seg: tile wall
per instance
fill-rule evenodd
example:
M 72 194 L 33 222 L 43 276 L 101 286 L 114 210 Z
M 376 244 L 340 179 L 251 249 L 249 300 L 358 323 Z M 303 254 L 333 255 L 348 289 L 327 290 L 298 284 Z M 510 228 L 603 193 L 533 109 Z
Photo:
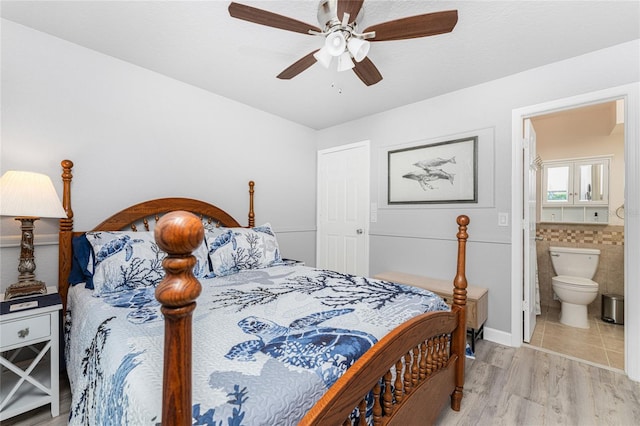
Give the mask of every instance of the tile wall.
M 536 243 L 538 266 L 538 274 L 540 290 L 541 306 L 549 308 L 559 308 L 561 303 L 557 300 L 553 300 L 553 293 L 551 279 L 555 274 L 551 262 L 549 251 L 550 246 L 589 248 L 595 248 L 601 251 L 598 268 L 593 280 L 599 284 L 599 294 L 595 301 L 588 306 L 589 316 L 600 316 L 601 310 L 601 294 L 624 294 L 624 227 L 581 224 L 558 224 L 538 223 L 536 236 L 543 238 Z

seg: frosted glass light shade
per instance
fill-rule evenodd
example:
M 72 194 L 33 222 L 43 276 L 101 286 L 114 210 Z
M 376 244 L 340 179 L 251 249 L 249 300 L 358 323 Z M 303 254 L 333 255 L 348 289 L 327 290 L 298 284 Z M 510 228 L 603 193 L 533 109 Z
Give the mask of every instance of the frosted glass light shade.
M 316 59 L 323 67 L 328 68 L 329 68 L 330 65 L 333 58 L 333 56 L 329 54 L 326 48 L 327 47 L 323 47 L 313 55 Z
M 361 62 L 367 55 L 369 51 L 370 46 L 370 42 L 366 40 L 360 39 L 352 36 L 349 40 L 347 47 L 349 51 L 353 57 L 357 62 Z
M 0 179 L 0 215 L 4 216 L 27 217 L 39 217 L 62 218 L 67 216 L 58 196 L 51 180 L 47 175 L 32 172 L 16 171 L 7 171 Z
M 325 47 L 328 53 L 332 56 L 339 56 L 345 51 L 346 47 L 346 39 L 341 31 L 336 31 L 326 36 Z
M 349 53 L 350 52 L 345 51 L 338 59 L 337 71 L 339 72 L 344 71 L 351 70 L 354 66 L 354 64 Z

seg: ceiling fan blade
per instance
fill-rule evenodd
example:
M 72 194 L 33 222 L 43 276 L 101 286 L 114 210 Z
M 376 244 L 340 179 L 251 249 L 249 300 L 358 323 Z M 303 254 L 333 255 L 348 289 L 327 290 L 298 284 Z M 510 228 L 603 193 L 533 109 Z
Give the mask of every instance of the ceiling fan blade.
M 353 22 L 356 18 L 362 7 L 364 0 L 338 0 L 337 7 L 337 16 L 340 21 L 343 19 L 344 13 L 348 13 L 350 15 L 349 22 Z
M 367 56 L 360 62 L 355 62 L 355 65 L 353 69 L 354 73 L 360 78 L 362 82 L 368 86 L 374 85 L 383 79 L 383 78 L 379 71 L 373 63 Z
M 300 59 L 284 70 L 276 78 L 288 80 L 296 76 L 304 71 L 311 66 L 318 60 L 313 56 L 319 49 L 312 52 Z
M 310 30 L 317 32 L 322 32 L 319 28 L 301 21 L 271 12 L 238 3 L 231 2 L 228 8 L 230 15 L 235 18 L 240 19 L 254 23 L 281 29 L 305 34 L 309 34 Z
M 413 16 L 394 20 L 368 27 L 363 32 L 365 33 L 374 31 L 376 36 L 368 41 L 381 41 L 400 40 L 430 36 L 444 33 L 451 32 L 457 23 L 458 17 L 457 10 L 450 10 Z

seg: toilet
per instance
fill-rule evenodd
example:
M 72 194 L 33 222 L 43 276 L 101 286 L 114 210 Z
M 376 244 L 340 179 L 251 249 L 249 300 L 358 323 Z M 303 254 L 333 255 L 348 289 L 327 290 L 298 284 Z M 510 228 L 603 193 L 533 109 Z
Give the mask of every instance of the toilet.
M 598 283 L 591 280 L 595 274 L 599 262 L 600 250 L 564 247 L 549 247 L 553 267 L 557 276 L 552 278 L 552 284 L 553 290 L 560 300 L 561 306 L 560 322 L 566 325 L 581 328 L 589 328 L 587 306 L 595 300 L 598 294 Z

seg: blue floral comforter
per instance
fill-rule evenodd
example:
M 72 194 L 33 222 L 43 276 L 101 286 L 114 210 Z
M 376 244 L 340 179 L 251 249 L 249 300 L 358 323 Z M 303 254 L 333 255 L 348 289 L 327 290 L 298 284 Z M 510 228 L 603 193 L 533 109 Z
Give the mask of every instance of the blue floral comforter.
M 243 271 L 234 275 L 201 280 L 203 289 L 193 316 L 193 425 L 295 425 L 343 372 L 361 355 L 387 333 L 402 322 L 423 312 L 450 309 L 436 294 L 418 288 L 296 265 Z M 65 355 L 72 392 L 69 424 L 152 425 L 161 422 L 164 323 L 152 287 L 97 297 L 89 290 L 76 286 L 70 290 L 67 317 L 65 321 Z

